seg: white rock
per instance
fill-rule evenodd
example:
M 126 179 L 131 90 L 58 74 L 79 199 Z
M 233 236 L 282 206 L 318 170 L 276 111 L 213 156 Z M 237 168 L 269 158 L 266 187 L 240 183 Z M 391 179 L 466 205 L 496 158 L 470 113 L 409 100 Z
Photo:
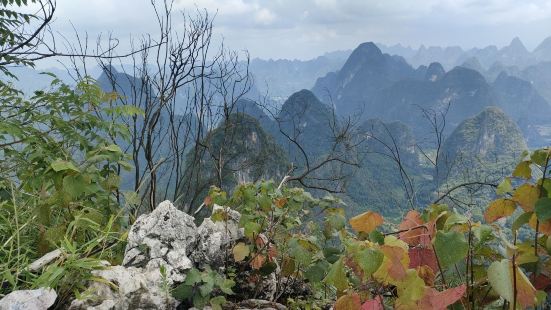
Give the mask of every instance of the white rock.
M 168 201 L 163 201 L 152 213 L 140 216 L 130 229 L 128 237 L 128 241 L 123 262 L 123 266 L 142 267 L 148 270 L 159 270 L 159 267 L 164 265 L 167 271 L 170 284 L 183 281 L 187 270 L 194 266 L 188 257 L 195 248 L 197 240 L 197 229 L 193 217 L 175 208 L 172 203 Z
M 208 265 L 212 267 L 218 267 L 223 266 L 229 252 L 231 254 L 232 245 L 235 241 L 243 237 L 243 231 L 239 227 L 240 213 L 229 208 L 215 205 L 214 205 L 212 213 L 225 212 L 226 219 L 214 222 L 211 218 L 205 218 L 198 229 L 198 241 L 196 249 L 192 256 L 195 263 L 199 265 Z
M 34 290 L 24 290 L 14 291 L 10 293 L 0 300 L 0 310 L 38 310 L 47 309 L 53 305 L 57 297 L 55 291 L 50 288 L 41 288 Z
M 179 303 L 170 295 L 168 283 L 164 283 L 159 270 L 155 271 L 145 271 L 141 268 L 117 266 L 113 266 L 106 269 L 93 271 L 94 276 L 101 278 L 115 285 L 116 289 L 110 285 L 103 282 L 93 282 L 82 296 L 86 298 L 82 300 L 74 300 L 68 309 L 78 310 L 82 309 L 93 310 L 154 309 L 175 309 Z

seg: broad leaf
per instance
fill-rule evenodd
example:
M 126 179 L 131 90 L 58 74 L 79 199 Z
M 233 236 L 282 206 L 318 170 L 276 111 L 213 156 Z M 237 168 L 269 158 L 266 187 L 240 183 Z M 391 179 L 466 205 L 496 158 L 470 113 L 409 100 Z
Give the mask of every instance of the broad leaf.
M 242 242 L 240 242 L 234 246 L 233 251 L 234 260 L 237 262 L 243 261 L 249 254 L 250 253 L 249 246 Z
M 383 224 L 383 218 L 380 214 L 370 211 L 368 211 L 352 218 L 351 218 L 349 222 L 352 228 L 357 232 L 362 232 L 369 233 L 376 229 L 379 226 Z
M 438 271 L 438 264 L 433 250 L 425 248 L 413 248 L 409 250 L 409 257 L 410 259 L 409 268 L 415 268 L 423 266 L 427 266 L 431 268 L 434 272 Z
M 508 259 L 504 259 L 498 262 L 493 262 L 488 269 L 488 280 L 494 290 L 503 298 L 512 303 L 514 299 L 513 269 L 512 264 Z M 536 301 L 536 291 L 526 276 L 519 267 L 515 267 L 517 283 L 516 281 L 517 292 L 517 302 L 524 308 L 535 305 Z
M 529 212 L 534 211 L 534 207 L 537 200 L 539 199 L 540 193 L 539 189 L 535 186 L 531 184 L 526 183 L 518 187 L 515 191 L 513 195 L 513 200 L 518 203 L 525 212 Z
M 465 238 L 464 234 L 457 232 L 453 231 L 447 232 L 438 231 L 435 238 L 433 242 L 436 251 L 437 257 L 441 264 L 442 268 L 448 267 L 462 260 L 466 257 L 468 250 L 468 244 Z
M 374 249 L 364 249 L 355 254 L 354 257 L 355 262 L 360 266 L 363 272 L 365 277 L 371 276 L 381 265 L 383 261 L 384 256 L 381 252 Z
M 535 207 L 535 211 L 537 218 L 541 221 L 545 221 L 551 219 L 551 198 L 545 197 L 543 197 L 536 202 Z
M 461 299 L 465 293 L 466 287 L 463 283 L 463 285 L 445 290 L 445 291 L 440 292 L 433 288 L 426 288 L 424 295 L 420 302 L 418 304 L 418 309 L 446 310 L 449 306 L 455 303 Z
M 383 300 L 382 296 L 378 295 L 373 299 L 369 300 L 368 300 L 363 303 L 360 309 L 361 310 L 384 310 L 383 301 Z
M 63 160 L 57 160 L 53 162 L 52 162 L 50 166 L 54 171 L 58 172 L 67 170 L 71 170 L 76 172 L 80 172 L 80 171 L 72 162 Z
M 493 201 L 487 209 L 484 215 L 486 222 L 491 223 L 501 218 L 509 216 L 513 214 L 516 209 L 516 205 L 514 201 L 507 199 L 498 199 Z
M 334 307 L 335 310 L 356 310 L 360 309 L 362 305 L 361 304 L 360 296 L 358 294 L 355 293 L 351 294 L 344 295 L 337 299 L 337 300 Z
M 522 161 L 522 162 L 518 164 L 513 172 L 513 176 L 516 177 L 520 178 L 529 179 L 531 178 L 531 168 L 530 166 L 531 162 L 529 161 Z
M 399 230 L 404 232 L 399 233 L 400 239 L 412 246 L 415 246 L 421 243 L 422 236 L 426 236 L 428 234 L 425 226 L 423 226 L 424 222 L 419 212 L 415 211 L 409 211 L 405 217 L 403 221 L 399 226 Z
M 327 275 L 323 281 L 328 284 L 332 285 L 336 288 L 338 292 L 344 292 L 348 287 L 348 280 L 346 274 L 345 266 L 342 258 L 341 258 L 331 266 Z

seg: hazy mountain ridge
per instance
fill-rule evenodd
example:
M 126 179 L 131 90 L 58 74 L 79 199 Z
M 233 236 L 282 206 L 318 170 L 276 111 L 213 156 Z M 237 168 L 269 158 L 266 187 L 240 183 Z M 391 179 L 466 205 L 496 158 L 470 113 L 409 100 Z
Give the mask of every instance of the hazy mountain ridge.
M 533 51 L 529 51 L 519 37 L 514 37 L 509 45 L 499 48 L 493 44 L 482 48 L 475 48 L 467 49 L 457 46 L 449 46 L 445 47 L 437 46 L 428 46 L 422 45 L 417 49 L 409 47 L 404 47 L 400 45 L 388 46 L 384 44 L 376 44 L 385 52 L 402 56 L 411 64 L 416 67 L 434 62 L 440 62 L 445 68 L 449 69 L 462 64 L 467 60 L 471 58 L 476 58 L 485 68 L 489 68 L 496 63 L 501 63 L 507 66 L 517 66 L 523 68 L 541 62 L 551 60 L 551 37 L 544 39 Z
M 525 134 L 530 144 L 535 146 L 545 144 L 549 139 L 546 128 L 551 125 L 551 106 L 532 84 L 518 77 L 500 75 L 496 81 L 488 81 L 486 72 L 474 70 L 481 67 L 476 58 L 472 58 L 463 66 L 458 66 L 447 72 L 439 62 L 433 62 L 427 67 L 423 65 L 414 70 L 402 57 L 386 55 L 373 43 L 363 43 L 358 46 L 342 68 L 319 79 L 312 90 L 320 98 L 327 103 L 331 102 L 340 116 L 360 115 L 365 119 L 375 117 L 388 121 L 399 120 L 409 125 L 419 135 L 426 134 L 430 129 L 427 122 L 422 119 L 425 111 L 435 111 L 446 112 L 448 133 L 466 118 L 474 116 L 488 106 L 498 106 L 517 122 Z M 523 49 L 519 40 L 514 40 L 511 48 L 505 51 L 510 54 Z M 538 65 L 529 67 L 532 71 L 537 71 Z M 540 83 L 545 85 L 545 80 Z

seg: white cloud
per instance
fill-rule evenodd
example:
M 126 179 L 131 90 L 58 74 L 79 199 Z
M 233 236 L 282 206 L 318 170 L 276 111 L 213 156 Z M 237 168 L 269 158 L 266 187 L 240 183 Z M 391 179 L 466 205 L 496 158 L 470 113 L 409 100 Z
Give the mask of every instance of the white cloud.
M 275 14 L 274 14 L 269 10 L 265 8 L 260 8 L 262 9 L 257 10 L 254 16 L 255 21 L 260 24 L 265 25 L 269 25 L 273 23 L 276 18 Z
M 175 4 L 178 9 L 185 9 L 204 8 L 210 11 L 216 12 L 217 11 L 219 15 L 238 15 L 245 14 L 249 13 L 254 10 L 255 5 L 252 3 L 247 3 L 242 0 L 203 0 L 199 1 L 195 0 L 176 0 Z
M 354 0 L 176 0 L 174 9 L 181 10 L 205 8 L 215 15 L 215 35 L 223 35 L 227 44 L 237 49 L 248 49 L 253 57 L 290 57 L 309 58 L 331 50 L 354 48 L 360 42 L 373 41 L 390 44 L 399 43 L 416 46 L 423 45 L 449 45 L 478 46 L 490 44 L 502 45 L 508 43 L 513 36 L 518 36 L 530 47 L 534 47 L 544 38 L 551 35 L 551 0 Z M 69 20 L 81 31 L 93 33 L 114 31 L 114 35 L 124 39 L 131 33 L 138 36 L 144 33 L 156 33 L 155 19 L 149 0 L 58 0 L 57 24 L 60 31 L 71 32 Z

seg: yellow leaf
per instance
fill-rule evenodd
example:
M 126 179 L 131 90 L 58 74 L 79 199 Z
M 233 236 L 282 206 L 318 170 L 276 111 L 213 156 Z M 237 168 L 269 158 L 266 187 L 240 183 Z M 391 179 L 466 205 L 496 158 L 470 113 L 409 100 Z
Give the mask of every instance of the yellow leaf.
M 535 186 L 531 184 L 523 184 L 516 189 L 513 195 L 513 200 L 518 203 L 525 212 L 530 212 L 534 211 L 534 207 L 536 202 L 539 198 L 539 189 Z
M 243 261 L 250 253 L 249 247 L 244 243 L 242 241 L 234 246 L 233 251 L 234 260 L 237 262 Z
M 492 202 L 486 211 L 484 215 L 486 222 L 491 223 L 503 217 L 507 217 L 513 214 L 516 208 L 516 205 L 514 201 L 507 199 L 497 199 Z
M 350 219 L 349 223 L 356 232 L 362 232 L 369 233 L 376 229 L 379 226 L 383 224 L 383 218 L 380 214 L 370 211 L 363 213 L 354 217 Z

